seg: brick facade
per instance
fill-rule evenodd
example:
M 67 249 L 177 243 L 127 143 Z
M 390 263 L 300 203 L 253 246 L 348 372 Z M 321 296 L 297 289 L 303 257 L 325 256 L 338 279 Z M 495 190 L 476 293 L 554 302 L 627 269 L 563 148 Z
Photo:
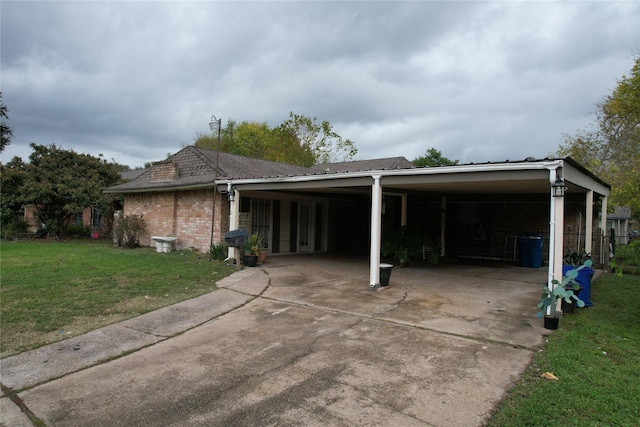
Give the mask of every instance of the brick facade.
M 211 238 L 212 201 L 212 190 L 187 190 L 178 191 L 130 194 L 125 195 L 124 208 L 124 215 L 143 215 L 147 225 L 147 235 L 140 240 L 142 244 L 148 246 L 155 246 L 150 236 L 171 236 L 179 238 L 175 244 L 177 250 L 193 248 L 202 252 L 208 252 Z M 229 203 L 224 195 L 216 192 L 216 217 L 220 218 L 220 221 L 215 221 L 216 226 L 214 232 L 213 243 L 218 243 L 224 240 L 223 235 L 228 231 L 229 223 Z

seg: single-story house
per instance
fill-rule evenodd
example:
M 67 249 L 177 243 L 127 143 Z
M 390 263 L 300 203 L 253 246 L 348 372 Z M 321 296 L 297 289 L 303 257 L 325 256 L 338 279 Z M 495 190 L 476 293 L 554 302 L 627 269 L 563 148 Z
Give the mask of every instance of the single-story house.
M 561 276 L 562 256 L 565 248 L 583 248 L 593 256 L 595 262 L 606 263 L 607 251 L 602 251 L 604 235 L 601 224 L 606 224 L 607 200 L 611 187 L 570 158 L 553 158 L 433 167 L 417 167 L 402 157 L 325 164 L 310 168 L 250 158 L 188 146 L 165 160 L 153 163 L 151 168 L 130 182 L 109 188 L 104 191 L 124 194 L 124 215 L 143 214 L 148 227 L 147 245 L 153 244 L 149 236 L 174 236 L 177 249 L 193 248 L 206 252 L 212 243 L 223 242 L 227 230 L 242 229 L 262 235 L 270 254 L 329 252 L 339 252 L 368 255 L 370 259 L 370 281 L 372 286 L 378 285 L 381 244 L 386 237 L 402 228 L 424 236 L 425 242 L 436 243 L 441 256 L 515 261 L 519 258 L 518 236 L 536 236 L 544 241 L 542 257 L 548 262 L 550 275 Z
M 631 208 L 627 206 L 615 206 L 614 211 L 609 213 L 607 217 L 607 230 L 609 230 L 614 248 L 620 245 L 625 245 L 629 244 L 630 238 L 629 234 L 630 230 L 630 223 L 632 216 Z

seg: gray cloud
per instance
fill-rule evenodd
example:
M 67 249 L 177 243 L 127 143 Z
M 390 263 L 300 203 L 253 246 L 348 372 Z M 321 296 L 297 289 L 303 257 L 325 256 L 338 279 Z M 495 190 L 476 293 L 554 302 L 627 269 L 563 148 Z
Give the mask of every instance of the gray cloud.
M 449 157 L 472 162 L 543 157 L 557 149 L 564 133 L 572 133 L 588 124 L 594 104 L 613 90 L 617 79 L 630 70 L 634 53 L 640 46 L 640 2 L 177 2 L 2 2 L 2 90 L 14 131 L 14 140 L 2 155 L 5 162 L 15 154 L 27 159 L 29 142 L 58 145 L 135 166 L 160 159 L 192 142 L 197 133 L 207 132 L 210 114 L 227 119 L 258 121 L 276 125 L 286 119 L 289 111 L 331 121 L 338 133 L 356 142 L 360 158 L 402 155 L 412 160 L 433 146 Z

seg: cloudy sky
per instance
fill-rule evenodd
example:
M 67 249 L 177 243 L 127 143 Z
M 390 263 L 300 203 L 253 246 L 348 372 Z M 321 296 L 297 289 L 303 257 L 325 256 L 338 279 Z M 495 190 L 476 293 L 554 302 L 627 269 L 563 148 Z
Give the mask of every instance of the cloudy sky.
M 266 122 L 273 127 L 288 118 L 289 111 L 331 122 L 340 135 L 354 141 L 359 151 L 356 159 L 403 156 L 411 160 L 433 147 L 461 163 L 541 158 L 555 152 L 564 134 L 571 134 L 590 123 L 595 104 L 616 87 L 616 80 L 631 70 L 634 54 L 640 52 L 640 1 L 596 1 L 406 2 L 325 2 L 117 1 L 104 2 L 1 1 L 1 88 L 14 132 L 13 143 L 1 154 L 4 163 L 16 155 L 28 160 L 30 143 L 53 144 L 135 167 L 158 160 L 192 142 L 198 133 L 207 133 L 211 114 L 226 120 Z

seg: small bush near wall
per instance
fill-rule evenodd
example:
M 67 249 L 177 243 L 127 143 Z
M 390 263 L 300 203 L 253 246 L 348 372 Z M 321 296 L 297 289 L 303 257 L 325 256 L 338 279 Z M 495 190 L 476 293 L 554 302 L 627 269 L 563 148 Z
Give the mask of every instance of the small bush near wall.
M 611 261 L 612 270 L 622 273 L 640 274 L 640 240 L 634 240 L 628 245 L 621 245 L 617 247 L 614 256 Z
M 130 248 L 140 247 L 140 238 L 146 234 L 146 224 L 143 215 L 128 215 L 114 221 L 113 236 L 115 245 L 120 246 L 126 246 Z
M 2 224 L 2 236 L 5 240 L 8 239 L 15 239 L 19 237 L 29 235 L 28 227 L 29 228 L 27 223 L 23 221 L 19 220 L 15 220 L 6 224 Z
M 71 236 L 77 236 L 86 237 L 90 236 L 90 228 L 87 226 L 81 225 L 70 225 L 66 227 L 65 226 L 64 235 Z
M 221 260 L 222 260 L 226 259 L 228 251 L 226 245 L 220 243 L 218 244 L 212 244 L 210 248 L 210 254 L 212 259 Z

